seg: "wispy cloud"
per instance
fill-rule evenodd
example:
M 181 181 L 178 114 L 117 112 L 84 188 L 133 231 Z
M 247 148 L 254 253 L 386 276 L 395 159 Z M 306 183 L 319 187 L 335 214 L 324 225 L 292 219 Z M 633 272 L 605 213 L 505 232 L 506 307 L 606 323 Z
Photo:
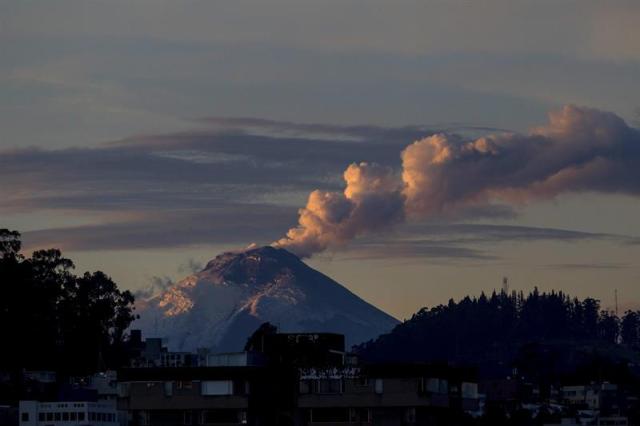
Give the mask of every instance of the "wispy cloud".
M 371 242 L 364 242 L 356 244 L 352 247 L 346 249 L 341 255 L 344 259 L 350 260 L 381 259 L 400 259 L 404 260 L 427 259 L 434 259 L 440 263 L 444 261 L 455 262 L 466 261 L 487 261 L 499 259 L 497 257 L 489 253 L 485 250 L 458 245 L 438 243 L 430 240 L 421 240 L 401 241 Z
M 0 150 L 0 198 L 0 213 L 13 214 L 38 211 L 69 212 L 92 215 L 94 219 L 90 225 L 41 229 L 25 233 L 26 249 L 51 246 L 75 250 L 93 250 L 182 246 L 209 243 L 227 243 L 268 242 L 295 220 L 297 206 L 311 187 L 338 188 L 335 176 L 347 161 L 363 157 L 375 162 L 398 164 L 397 147 L 410 138 L 430 131 L 423 127 L 387 128 L 371 126 L 344 126 L 294 123 L 242 118 L 217 118 L 204 120 L 204 127 L 196 131 L 140 136 L 110 142 L 91 148 L 42 149 L 34 148 Z
M 278 235 L 278 230 L 286 226 L 288 222 L 295 219 L 295 211 L 282 207 L 260 204 L 225 205 L 199 210 L 167 210 L 141 212 L 121 221 L 71 227 L 62 227 L 27 232 L 23 235 L 26 250 L 48 247 L 56 247 L 66 250 L 109 250 L 132 249 L 166 248 L 213 244 L 244 244 L 255 241 L 263 243 Z
M 268 243 L 295 222 L 297 208 L 311 189 L 336 190 L 340 188 L 339 176 L 345 164 L 360 160 L 381 165 L 383 171 L 400 166 L 399 150 L 409 142 L 439 130 L 421 126 L 390 127 L 297 123 L 248 118 L 210 118 L 201 120 L 203 128 L 193 131 L 140 136 L 109 142 L 93 148 L 40 149 L 7 149 L 0 151 L 1 213 L 10 214 L 38 211 L 73 212 L 92 215 L 91 224 L 34 230 L 24 234 L 26 249 L 55 246 L 70 250 L 108 250 L 174 247 L 214 243 L 229 244 Z M 518 212 L 509 204 L 472 204 L 459 209 L 444 221 L 437 223 L 430 221 L 407 224 L 388 237 L 395 242 L 385 248 L 387 256 L 492 259 L 495 255 L 477 246 L 487 242 L 544 240 L 571 241 L 608 238 L 624 243 L 635 244 L 634 238 L 559 229 L 458 223 L 470 219 L 514 219 Z M 350 256 L 379 256 L 382 245 L 374 240 L 365 241 Z M 427 236 L 423 241 L 408 241 L 411 235 Z
M 630 267 L 630 265 L 626 263 L 604 262 L 599 261 L 595 261 L 591 263 L 561 263 L 544 265 L 544 267 L 555 269 L 582 270 L 597 270 L 602 269 L 606 270 L 611 269 L 625 269 Z
M 499 261 L 504 254 L 498 254 L 496 249 L 502 243 L 527 242 L 552 242 L 575 243 L 587 241 L 610 241 L 623 244 L 630 239 L 626 236 L 602 233 L 594 233 L 563 229 L 522 226 L 488 224 L 438 223 L 423 223 L 402 226 L 393 232 L 374 237 L 365 238 L 340 249 L 343 256 L 350 259 L 403 259 L 407 260 L 433 258 L 441 262 L 445 260 L 449 262 L 488 261 Z M 600 262 L 596 264 L 587 264 L 593 267 L 624 267 L 620 264 Z M 545 265 L 550 268 L 578 268 L 581 264 Z

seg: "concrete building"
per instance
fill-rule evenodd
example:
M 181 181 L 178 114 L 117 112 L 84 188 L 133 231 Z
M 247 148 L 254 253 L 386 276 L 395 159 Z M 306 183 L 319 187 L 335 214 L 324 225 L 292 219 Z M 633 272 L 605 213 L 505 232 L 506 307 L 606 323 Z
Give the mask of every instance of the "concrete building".
M 188 352 L 175 352 L 169 351 L 162 338 L 150 338 L 142 339 L 142 335 L 140 330 L 132 330 L 129 342 L 132 358 L 131 367 L 189 367 L 198 365 L 199 355 Z
M 75 425 L 82 426 L 86 425 L 99 426 L 119 426 L 119 420 L 115 401 L 109 402 L 87 402 L 83 401 L 69 402 L 49 402 L 27 401 L 20 401 L 19 406 L 19 426 L 71 426 Z
M 218 367 L 158 368 L 130 369 L 119 373 L 120 381 L 119 408 L 128 412 L 130 425 L 173 425 L 191 424 L 195 425 L 212 424 L 232 425 L 251 424 L 261 425 L 284 424 L 281 419 L 288 417 L 293 395 L 290 391 L 293 380 L 281 369 L 253 366 Z
M 343 336 L 326 333 L 303 333 L 299 334 L 276 334 L 259 337 L 252 348 L 260 352 L 208 354 L 206 366 L 183 368 L 136 368 L 119 371 L 119 409 L 128 411 L 130 424 L 159 426 L 178 425 L 330 425 L 445 425 L 452 414 L 478 410 L 478 387 L 469 371 L 434 365 L 397 365 L 357 366 L 353 357 L 345 356 Z
M 297 408 L 299 413 L 298 424 L 305 425 L 314 425 L 323 423 L 350 424 L 395 425 L 439 424 L 439 420 L 454 412 L 474 411 L 478 409 L 479 398 L 477 385 L 464 377 L 466 372 L 441 366 L 423 365 L 385 365 L 366 367 L 307 371 L 302 369 L 299 373 L 299 385 L 297 401 Z
M 621 396 L 617 385 L 606 382 L 602 383 L 593 383 L 586 385 L 581 385 L 563 386 L 561 389 L 561 398 L 564 403 L 575 406 L 582 406 L 591 410 L 595 410 L 603 413 L 606 415 L 619 412 L 622 405 Z

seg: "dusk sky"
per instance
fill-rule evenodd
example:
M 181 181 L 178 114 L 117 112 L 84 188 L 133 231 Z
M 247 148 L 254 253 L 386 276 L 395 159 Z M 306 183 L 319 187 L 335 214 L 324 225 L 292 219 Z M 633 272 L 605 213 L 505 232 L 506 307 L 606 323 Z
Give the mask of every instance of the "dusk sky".
M 67 1 L 8 1 L 0 2 L 0 226 L 21 231 L 26 251 L 57 246 L 83 270 L 105 270 L 122 288 L 141 290 L 185 277 L 222 251 L 275 243 L 307 257 L 308 263 L 395 317 L 405 319 L 421 307 L 501 288 L 504 276 L 514 290 L 554 289 L 601 299 L 604 308 L 612 308 L 617 288 L 622 311 L 640 304 L 640 1 L 625 1 L 284 1 Z

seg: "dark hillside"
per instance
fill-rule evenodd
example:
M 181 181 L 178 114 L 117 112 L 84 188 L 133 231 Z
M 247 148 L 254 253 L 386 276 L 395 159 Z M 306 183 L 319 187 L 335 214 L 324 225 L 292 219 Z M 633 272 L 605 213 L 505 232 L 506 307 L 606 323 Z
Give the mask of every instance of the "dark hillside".
M 485 376 L 509 374 L 515 368 L 543 380 L 547 377 L 569 376 L 580 371 L 591 374 L 622 375 L 620 368 L 637 359 L 639 321 L 637 312 L 628 312 L 620 319 L 615 314 L 600 310 L 599 301 L 589 298 L 578 300 L 561 292 L 541 293 L 536 289 L 528 295 L 502 292 L 476 298 L 467 297 L 458 302 L 453 301 L 430 309 L 423 308 L 410 319 L 399 325 L 390 333 L 358 346 L 356 350 L 363 359 L 369 362 L 412 362 L 443 361 L 455 364 L 477 366 Z

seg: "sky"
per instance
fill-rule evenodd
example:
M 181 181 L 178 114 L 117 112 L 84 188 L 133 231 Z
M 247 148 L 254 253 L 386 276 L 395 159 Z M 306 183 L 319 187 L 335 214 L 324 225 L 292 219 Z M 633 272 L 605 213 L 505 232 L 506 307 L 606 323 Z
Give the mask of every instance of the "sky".
M 83 270 L 104 270 L 124 288 L 136 290 L 182 278 L 224 250 L 278 241 L 299 224 L 298 211 L 319 212 L 307 199 L 315 189 L 332 200 L 329 220 L 322 222 L 323 242 L 307 227 L 297 234 L 315 243 L 306 261 L 378 307 L 403 320 L 422 307 L 501 287 L 505 276 L 512 290 L 560 289 L 580 297 L 593 296 L 612 309 L 614 289 L 618 289 L 620 310 L 640 306 L 640 132 L 640 3 L 636 1 L 329 1 L 67 1 L 46 2 L 7 0 L 0 7 L 0 226 L 21 231 L 26 251 L 57 246 Z M 346 195 L 343 173 L 351 163 L 379 165 L 356 168 L 356 191 Z M 370 208 L 372 199 L 394 209 Z M 332 212 L 346 208 L 348 221 Z M 423 185 L 408 193 L 407 181 Z M 439 192 L 423 183 L 439 182 Z

